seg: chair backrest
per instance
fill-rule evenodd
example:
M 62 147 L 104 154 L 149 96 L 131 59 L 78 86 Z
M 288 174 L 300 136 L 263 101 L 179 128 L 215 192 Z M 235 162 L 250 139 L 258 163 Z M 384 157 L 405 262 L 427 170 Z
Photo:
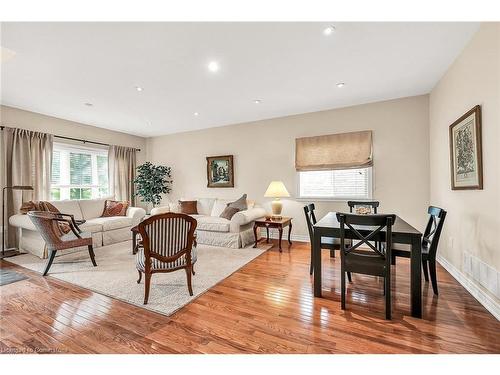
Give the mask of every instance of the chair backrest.
M 425 229 L 422 241 L 423 246 L 428 247 L 429 251 L 429 255 L 431 258 L 435 258 L 437 252 L 439 240 L 444 223 L 447 212 L 443 209 L 438 207 L 432 206 L 428 207 L 429 220 Z
M 166 213 L 164 214 L 154 215 L 143 221 L 137 226 L 143 240 L 144 254 L 145 258 L 154 258 L 164 262 L 172 262 L 186 254 L 186 258 L 190 260 L 192 247 L 194 240 L 194 233 L 197 226 L 197 220 L 188 215 L 177 213 Z
M 57 216 L 58 218 L 57 213 L 53 213 L 48 211 L 29 211 L 27 214 L 33 223 L 44 240 L 46 244 L 48 249 L 53 249 L 63 242 L 60 237 L 61 237 L 62 233 L 60 229 L 56 220 Z
M 314 204 L 310 204 L 305 206 L 304 207 L 304 211 L 308 230 L 311 244 L 313 243 L 313 225 L 317 223 L 314 211 L 315 210 L 315 206 Z
M 369 208 L 370 210 L 369 214 L 377 214 L 377 209 L 379 206 L 379 201 L 348 201 L 347 203 L 350 209 L 350 213 L 357 213 L 355 210 L 361 207 Z
M 340 229 L 341 251 L 344 257 L 362 245 L 368 246 L 375 254 L 384 259 L 390 266 L 392 246 L 392 226 L 396 218 L 394 214 L 361 215 L 342 213 L 337 213 L 337 218 L 340 224 Z M 379 249 L 370 242 L 376 240 L 375 236 L 385 228 L 386 229 L 385 244 L 385 250 Z M 345 234 L 346 230 L 350 230 L 356 238 L 346 247 Z M 360 230 L 364 231 L 368 230 L 370 232 L 366 235 L 360 233 Z

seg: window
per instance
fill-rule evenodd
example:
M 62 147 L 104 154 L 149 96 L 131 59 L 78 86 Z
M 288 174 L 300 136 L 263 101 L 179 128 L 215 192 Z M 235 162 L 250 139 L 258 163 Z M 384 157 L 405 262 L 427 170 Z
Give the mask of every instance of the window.
M 108 166 L 108 157 L 106 149 L 55 143 L 53 153 L 51 180 L 51 200 L 79 199 L 90 199 L 104 197 L 109 195 Z
M 312 198 L 341 200 L 354 199 L 371 199 L 372 191 L 372 167 L 368 168 L 337 170 L 307 171 L 298 172 L 299 185 L 298 188 L 300 198 Z

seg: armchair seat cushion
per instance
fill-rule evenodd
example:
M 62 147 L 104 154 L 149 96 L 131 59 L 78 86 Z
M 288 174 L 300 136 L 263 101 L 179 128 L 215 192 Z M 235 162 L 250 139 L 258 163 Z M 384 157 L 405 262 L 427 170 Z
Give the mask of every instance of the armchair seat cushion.
M 185 254 L 173 262 L 163 262 L 155 258 L 151 258 L 152 265 L 152 271 L 167 270 L 174 269 L 186 265 L 186 259 Z M 137 261 L 136 262 L 136 266 L 139 271 L 145 272 L 145 261 L 144 250 L 141 246 L 137 253 L 136 257 Z M 197 251 L 196 247 L 192 247 L 191 254 L 192 264 L 195 264 L 197 260 Z
M 133 226 L 133 222 L 134 222 L 133 218 L 124 216 L 117 216 L 113 217 L 100 217 L 91 219 L 86 222 L 87 224 L 102 225 L 103 231 L 107 231 L 124 228 Z

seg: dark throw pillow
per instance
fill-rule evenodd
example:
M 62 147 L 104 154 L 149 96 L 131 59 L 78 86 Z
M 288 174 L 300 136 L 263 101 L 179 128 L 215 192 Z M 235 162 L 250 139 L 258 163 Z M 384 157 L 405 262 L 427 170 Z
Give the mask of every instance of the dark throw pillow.
M 221 218 L 224 218 L 228 220 L 232 220 L 231 219 L 236 213 L 240 211 L 238 208 L 234 207 L 227 206 L 224 210 L 220 215 Z
M 129 202 L 127 201 L 121 201 L 105 200 L 104 210 L 101 216 L 102 217 L 124 216 L 126 216 L 126 213 L 129 206 Z
M 181 213 L 190 215 L 191 214 L 198 214 L 197 209 L 197 201 L 181 201 L 179 200 L 180 209 Z
M 235 201 L 228 204 L 227 207 L 237 208 L 240 211 L 247 210 L 248 206 L 247 205 L 247 194 L 243 194 L 239 199 Z

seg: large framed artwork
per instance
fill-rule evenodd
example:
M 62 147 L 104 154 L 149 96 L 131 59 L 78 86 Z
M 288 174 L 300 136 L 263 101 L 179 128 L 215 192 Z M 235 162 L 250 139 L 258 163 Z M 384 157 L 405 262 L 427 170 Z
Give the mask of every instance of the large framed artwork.
M 207 157 L 207 181 L 208 179 L 207 187 L 212 188 L 223 187 L 234 187 L 234 180 L 233 159 L 233 155 L 226 155 L 220 156 Z
M 483 189 L 482 150 L 481 125 L 481 107 L 477 105 L 449 126 L 450 148 L 451 180 L 451 186 L 453 190 L 478 189 Z

